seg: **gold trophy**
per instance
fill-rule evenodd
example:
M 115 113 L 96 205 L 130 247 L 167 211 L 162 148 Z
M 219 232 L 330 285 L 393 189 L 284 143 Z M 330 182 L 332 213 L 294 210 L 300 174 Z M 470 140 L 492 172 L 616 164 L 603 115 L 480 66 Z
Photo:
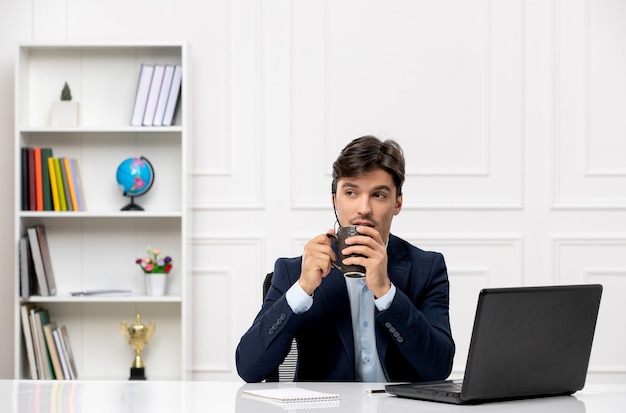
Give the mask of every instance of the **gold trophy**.
M 156 323 L 152 322 L 147 326 L 141 323 L 141 317 L 139 313 L 137 313 L 134 325 L 128 326 L 126 322 L 122 321 L 120 328 L 123 336 L 126 337 L 130 344 L 135 349 L 135 357 L 130 369 L 130 376 L 129 380 L 146 380 L 145 371 L 145 366 L 141 354 L 142 350 L 154 333 Z

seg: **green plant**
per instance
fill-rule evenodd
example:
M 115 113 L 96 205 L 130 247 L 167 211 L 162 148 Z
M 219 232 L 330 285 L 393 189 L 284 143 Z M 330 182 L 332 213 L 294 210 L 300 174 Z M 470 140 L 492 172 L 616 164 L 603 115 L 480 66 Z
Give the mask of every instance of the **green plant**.
M 72 99 L 71 91 L 67 82 L 65 82 L 64 86 L 61 93 L 61 101 L 71 101 Z
M 164 257 L 160 256 L 161 253 L 159 249 L 152 249 L 151 247 L 147 247 L 147 253 L 148 255 L 142 258 L 137 258 L 136 262 L 141 268 L 144 273 L 164 273 L 166 274 L 170 272 L 173 266 L 172 259 L 169 255 Z

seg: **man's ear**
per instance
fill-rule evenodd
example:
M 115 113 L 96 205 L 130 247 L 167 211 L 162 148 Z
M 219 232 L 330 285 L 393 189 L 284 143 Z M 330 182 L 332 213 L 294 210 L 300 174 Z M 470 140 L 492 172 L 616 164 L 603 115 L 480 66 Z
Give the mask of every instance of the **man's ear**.
M 402 206 L 403 199 L 401 194 L 400 196 L 397 197 L 396 202 L 396 206 L 394 211 L 394 215 L 398 215 L 400 213 Z

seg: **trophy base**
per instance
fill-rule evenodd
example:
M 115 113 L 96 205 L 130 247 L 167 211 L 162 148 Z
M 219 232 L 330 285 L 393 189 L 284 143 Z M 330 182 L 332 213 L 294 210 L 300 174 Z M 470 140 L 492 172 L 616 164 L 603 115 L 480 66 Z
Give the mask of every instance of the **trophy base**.
M 139 368 L 131 367 L 130 370 L 130 375 L 129 380 L 146 380 L 145 372 L 145 368 Z

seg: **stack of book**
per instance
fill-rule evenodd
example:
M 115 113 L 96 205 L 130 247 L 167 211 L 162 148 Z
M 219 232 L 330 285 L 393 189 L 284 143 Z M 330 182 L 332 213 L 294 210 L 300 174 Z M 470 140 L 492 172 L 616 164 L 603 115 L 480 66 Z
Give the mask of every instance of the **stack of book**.
M 45 227 L 42 225 L 36 225 L 26 229 L 26 234 L 21 237 L 19 247 L 20 258 L 19 262 L 20 272 L 20 296 L 24 297 L 28 297 L 32 295 L 49 296 L 57 295 L 56 284 L 48 243 Z
M 131 121 L 131 126 L 172 126 L 180 98 L 182 78 L 182 65 L 142 64 L 140 70 Z
M 22 327 L 31 378 L 41 380 L 48 379 L 71 380 L 77 379 L 78 375 L 66 327 L 64 325 L 58 326 L 51 318 L 48 310 L 30 303 L 21 304 L 21 315 Z
M 58 158 L 53 157 L 52 148 L 40 147 L 21 147 L 21 188 L 22 210 L 31 211 L 82 211 L 86 209 L 82 182 L 78 165 L 76 159 L 64 157 Z

